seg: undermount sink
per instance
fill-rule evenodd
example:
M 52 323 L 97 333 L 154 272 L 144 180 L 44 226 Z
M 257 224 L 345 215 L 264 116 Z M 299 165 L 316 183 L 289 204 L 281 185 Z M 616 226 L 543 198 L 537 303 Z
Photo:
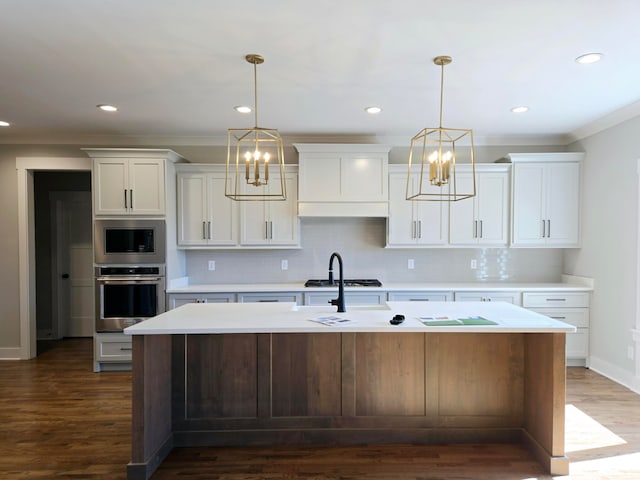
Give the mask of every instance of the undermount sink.
M 336 307 L 329 305 L 325 306 L 319 305 L 306 305 L 302 306 L 298 305 L 294 305 L 291 310 L 293 311 L 297 311 L 315 313 L 336 313 Z M 354 306 L 346 305 L 346 311 L 347 315 L 350 311 L 389 311 L 390 307 L 386 304 L 379 305 L 352 305 Z

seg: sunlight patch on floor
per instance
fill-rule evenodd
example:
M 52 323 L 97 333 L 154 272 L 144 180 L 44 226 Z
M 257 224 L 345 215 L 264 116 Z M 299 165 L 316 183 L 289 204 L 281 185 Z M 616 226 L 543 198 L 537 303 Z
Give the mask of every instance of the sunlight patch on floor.
M 566 427 L 565 450 L 567 454 L 575 452 L 626 444 L 627 442 L 618 436 L 591 417 L 573 405 L 567 404 L 565 411 L 565 423 Z

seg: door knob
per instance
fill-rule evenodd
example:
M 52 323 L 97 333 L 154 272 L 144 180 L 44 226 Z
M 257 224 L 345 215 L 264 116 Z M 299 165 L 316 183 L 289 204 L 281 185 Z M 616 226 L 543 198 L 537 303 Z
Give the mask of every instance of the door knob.
M 61 275 L 61 278 L 66 279 L 67 279 L 71 276 L 67 273 L 65 273 Z

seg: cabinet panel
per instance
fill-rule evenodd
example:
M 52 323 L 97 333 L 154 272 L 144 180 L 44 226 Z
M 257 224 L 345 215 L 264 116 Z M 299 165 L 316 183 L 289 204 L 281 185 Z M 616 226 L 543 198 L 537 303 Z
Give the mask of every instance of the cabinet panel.
M 387 222 L 387 246 L 441 246 L 447 244 L 448 214 L 448 206 L 447 202 L 421 201 L 406 201 L 407 173 L 394 172 L 389 174 L 389 216 Z M 412 175 L 409 184 L 411 193 L 417 190 L 417 175 Z
M 348 311 L 349 305 L 377 305 L 384 304 L 386 300 L 386 292 L 361 292 L 345 291 L 345 304 Z M 324 292 L 304 292 L 304 305 L 320 305 L 325 306 L 329 304 L 330 300 L 337 298 L 338 294 L 337 289 L 331 289 L 330 291 Z
M 501 171 L 496 171 L 496 166 L 490 165 L 491 170 L 484 171 L 478 166 L 476 173 L 476 197 L 450 203 L 450 243 L 454 245 L 483 245 L 502 246 L 508 243 L 508 212 L 509 174 L 505 168 L 501 166 Z M 465 191 L 473 191 L 473 181 L 472 173 L 463 171 L 456 175 L 458 188 Z
M 585 308 L 589 306 L 589 294 L 586 292 L 523 292 L 523 306 L 536 308 L 539 307 L 550 307 L 554 308 L 579 307 Z
M 131 362 L 132 358 L 132 340 L 130 336 L 124 334 L 114 333 L 108 334 L 96 334 L 94 339 L 95 357 L 95 362 Z
M 299 292 L 275 292 L 273 293 L 238 293 L 238 302 L 242 303 L 255 302 L 293 302 L 297 304 L 302 304 L 302 294 Z
M 94 160 L 93 178 L 94 196 L 94 211 L 96 215 L 165 215 L 165 163 L 163 159 L 149 158 L 98 158 Z
M 168 301 L 169 309 L 173 309 L 185 304 L 194 303 L 236 303 L 236 297 L 235 293 L 174 293 L 168 295 Z
M 130 213 L 142 215 L 160 215 L 165 213 L 165 174 L 164 161 L 152 159 L 131 159 L 129 165 Z
M 192 173 L 180 172 L 177 177 L 178 215 L 178 244 L 182 246 L 234 246 L 238 244 L 237 221 L 237 211 L 236 202 L 224 197 L 225 179 L 224 173 L 208 173 L 204 172 Z
M 508 154 L 513 163 L 512 186 L 512 233 L 511 244 L 515 247 L 579 247 L 580 241 L 581 161 L 584 155 L 580 153 L 548 153 L 544 154 Z
M 500 301 L 510 303 L 517 305 L 521 305 L 521 297 L 520 292 L 506 291 L 475 291 L 471 292 L 455 292 L 454 295 L 455 301 L 481 301 L 485 302 L 492 301 Z
M 241 214 L 240 235 L 242 245 L 249 246 L 299 246 L 299 219 L 297 215 L 297 176 L 293 173 L 287 173 L 285 178 L 287 194 L 287 199 L 283 201 L 276 201 L 254 202 L 249 201 L 241 202 L 240 210 Z M 279 182 L 277 175 L 273 175 L 273 182 Z M 263 188 L 269 189 L 269 186 Z
M 99 161 L 94 161 L 93 167 L 94 183 L 94 209 L 97 214 L 112 214 L 123 215 L 128 213 L 128 160 L 124 159 L 116 159 L 110 160 L 104 159 Z
M 390 302 L 391 301 L 453 301 L 453 292 L 431 292 L 417 291 L 413 292 L 407 291 L 405 292 L 389 292 L 388 297 Z

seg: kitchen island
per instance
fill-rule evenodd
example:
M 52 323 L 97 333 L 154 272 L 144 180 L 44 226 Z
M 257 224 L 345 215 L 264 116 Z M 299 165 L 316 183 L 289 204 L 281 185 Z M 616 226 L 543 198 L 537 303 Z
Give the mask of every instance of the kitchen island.
M 337 314 L 334 307 L 298 306 L 292 303 L 218 304 L 187 304 L 124 330 L 133 337 L 133 388 L 132 459 L 127 468 L 128 479 L 148 479 L 174 446 L 403 443 L 501 443 L 524 442 L 552 474 L 568 474 L 568 460 L 564 453 L 565 334 L 574 331 L 575 327 L 507 303 L 467 302 L 390 302 L 386 305 L 347 308 L 347 313 Z M 351 320 L 331 326 L 313 321 L 331 315 Z M 389 320 L 399 313 L 407 319 L 399 325 L 391 325 Z M 436 326 L 424 325 L 438 316 L 450 319 Z M 454 324 L 456 319 L 470 319 L 464 324 Z

